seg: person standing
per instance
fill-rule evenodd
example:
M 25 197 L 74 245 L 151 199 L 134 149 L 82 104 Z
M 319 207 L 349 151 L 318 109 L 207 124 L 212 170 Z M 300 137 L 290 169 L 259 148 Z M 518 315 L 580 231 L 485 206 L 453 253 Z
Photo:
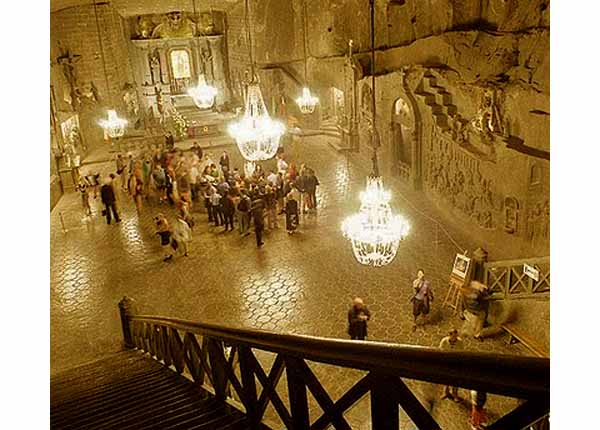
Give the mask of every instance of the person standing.
M 172 248 L 171 243 L 171 236 L 172 234 L 170 229 L 169 224 L 165 216 L 160 212 L 154 219 L 157 226 L 156 234 L 160 237 L 160 241 L 161 245 L 166 251 L 166 255 L 163 259 L 164 263 L 172 259 L 173 255 L 171 251 Z
M 143 183 L 141 168 L 136 168 L 132 174 L 129 179 L 128 188 L 130 196 L 133 198 L 136 208 L 138 214 L 140 214 L 142 209 Z
M 235 206 L 230 192 L 225 192 L 221 200 L 221 209 L 223 214 L 225 230 L 223 231 L 228 231 L 228 226 L 230 231 L 233 231 L 233 227 L 235 211 Z
M 184 256 L 188 257 L 189 244 L 192 239 L 192 230 L 190 226 L 181 213 L 178 213 L 173 233 L 174 246 L 175 250 Z
M 262 234 L 264 230 L 264 203 L 262 198 L 257 194 L 252 202 L 252 216 L 254 223 L 255 232 L 257 247 L 260 247 L 265 244 L 262 240 Z
M 167 150 L 172 150 L 174 147 L 174 138 L 171 132 L 168 132 L 165 136 L 165 145 Z
M 298 201 L 299 193 L 296 191 L 291 191 L 287 196 L 285 201 L 285 205 L 284 209 L 286 222 L 286 230 L 289 235 L 293 234 L 296 230 L 299 223 L 299 206 Z
M 217 227 L 224 223 L 223 214 L 221 210 L 221 195 L 215 187 L 213 192 L 210 196 L 210 201 L 212 213 L 216 228 Z
M 120 223 L 121 220 L 117 211 L 116 204 L 115 192 L 113 186 L 109 181 L 105 181 L 100 190 L 101 200 L 105 207 L 104 213 L 107 219 L 107 224 L 111 224 L 111 211 L 116 223 Z
M 127 165 L 126 167 L 126 162 L 122 154 L 118 153 L 115 161 L 116 163 L 116 172 L 119 178 L 118 184 L 114 184 L 117 188 L 124 189 L 126 184 L 126 180 L 125 178 L 126 174 L 125 172 Z
M 230 161 L 228 153 L 224 150 L 223 153 L 220 158 L 219 161 L 220 166 L 222 171 L 225 172 L 230 170 Z
M 316 192 L 317 186 L 321 185 L 320 184 L 315 174 L 314 170 L 308 168 L 308 174 L 304 184 L 306 192 L 308 199 L 308 207 L 309 211 L 316 212 L 317 205 Z
M 277 202 L 275 192 L 271 185 L 267 185 L 265 188 L 265 199 L 267 214 L 268 223 L 268 227 L 270 230 L 274 229 L 278 227 L 277 218 Z
M 82 200 L 82 205 L 86 216 L 91 216 L 92 213 L 89 201 L 88 185 L 85 179 L 80 176 L 77 186 L 76 190 L 81 194 Z
M 472 404 L 471 415 L 471 430 L 482 430 L 485 428 L 487 419 L 486 418 L 485 406 L 487 399 L 487 394 L 482 391 L 477 391 L 473 390 L 471 393 L 471 400 Z
M 240 214 L 240 235 L 245 236 L 249 234 L 250 220 L 251 201 L 247 194 L 246 195 L 245 189 L 241 191 L 240 201 L 238 204 L 237 208 Z
M 440 342 L 439 347 L 441 350 L 454 351 L 459 350 L 463 348 L 463 342 L 459 335 L 458 330 L 452 329 L 447 336 L 443 338 Z M 445 386 L 444 394 L 441 399 L 449 398 L 457 402 L 462 401 L 458 394 L 458 387 Z
M 347 317 L 348 317 L 348 334 L 352 340 L 367 340 L 367 321 L 369 321 L 371 316 L 370 312 L 361 298 L 357 297 L 353 301 L 353 306 L 349 309 Z
M 429 281 L 425 279 L 424 269 L 419 269 L 417 273 L 417 277 L 413 282 L 413 290 L 414 294 L 411 300 L 413 303 L 413 314 L 414 318 L 413 331 L 415 331 L 417 327 L 417 320 L 420 315 L 427 316 L 430 310 L 430 304 L 433 300 L 433 293 Z

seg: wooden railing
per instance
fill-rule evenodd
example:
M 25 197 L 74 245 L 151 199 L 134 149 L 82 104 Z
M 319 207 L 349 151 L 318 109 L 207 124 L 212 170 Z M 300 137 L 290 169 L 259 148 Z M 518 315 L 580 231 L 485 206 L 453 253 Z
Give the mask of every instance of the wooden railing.
M 523 429 L 547 415 L 549 411 L 549 359 L 465 352 L 449 352 L 432 348 L 376 342 L 349 341 L 308 336 L 280 334 L 259 330 L 235 328 L 168 318 L 133 314 L 132 300 L 125 298 L 119 303 L 125 346 L 146 352 L 181 373 L 188 373 L 197 385 L 211 389 L 219 401 L 234 399 L 241 403 L 254 428 L 261 428 L 269 401 L 287 430 L 349 429 L 351 428 L 343 414 L 370 393 L 370 417 L 373 430 L 399 429 L 399 406 L 403 409 L 419 430 L 441 429 L 439 425 L 401 378 L 455 386 L 522 399 L 520 405 L 488 427 L 493 430 Z M 306 361 L 362 370 L 368 372 L 334 402 Z M 323 411 L 317 419 L 310 423 L 307 388 Z M 274 361 L 269 371 L 264 369 L 255 353 L 274 352 Z M 290 408 L 286 407 L 277 388 L 285 371 Z M 262 387 L 261 393 L 257 388 L 257 380 Z
M 503 299 L 539 297 L 544 293 L 549 295 L 550 287 L 550 257 L 539 258 L 499 261 L 484 264 L 483 283 L 488 286 L 492 299 Z M 524 263 L 534 267 L 539 271 L 539 279 L 536 281 L 523 273 L 523 267 Z

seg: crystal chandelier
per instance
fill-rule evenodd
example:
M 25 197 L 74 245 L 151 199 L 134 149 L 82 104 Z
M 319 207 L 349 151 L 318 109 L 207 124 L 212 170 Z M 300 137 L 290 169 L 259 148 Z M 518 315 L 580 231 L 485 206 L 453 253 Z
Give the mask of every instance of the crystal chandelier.
M 374 24 L 374 0 L 370 0 L 371 12 L 371 39 L 372 47 L 371 51 L 372 99 L 372 109 L 373 117 L 371 127 L 372 146 L 374 151 L 372 159 L 373 163 L 373 174 L 367 178 L 366 190 L 360 194 L 361 204 L 359 212 L 345 219 L 342 224 L 342 231 L 345 237 L 351 241 L 354 255 L 360 264 L 379 267 L 389 264 L 395 257 L 399 246 L 399 242 L 405 238 L 410 228 L 409 224 L 401 215 L 393 215 L 390 205 L 391 194 L 383 188 L 383 180 L 379 173 L 377 151 L 380 141 L 376 126 L 375 75 Z
M 126 119 L 119 118 L 115 110 L 108 110 L 108 120 L 104 119 L 99 120 L 100 125 L 105 131 L 107 135 L 111 138 L 118 138 L 124 136 L 125 128 L 128 122 Z
M 255 82 L 251 82 L 248 87 L 244 115 L 238 122 L 230 124 L 228 128 L 229 134 L 234 138 L 243 157 L 249 161 L 261 161 L 270 159 L 274 157 L 279 146 L 279 141 L 286 129 L 281 122 L 272 120 L 267 111 L 259 85 Z
M 274 157 L 279 146 L 280 137 L 285 133 L 285 127 L 281 122 L 272 120 L 266 108 L 260 88 L 256 79 L 252 54 L 252 42 L 248 20 L 249 14 L 248 0 L 245 0 L 245 21 L 248 34 L 248 40 L 252 79 L 248 86 L 246 95 L 244 116 L 237 122 L 228 125 L 228 132 L 234 138 L 243 157 L 249 161 L 264 161 Z
M 309 114 L 314 112 L 316 105 L 319 100 L 317 97 L 312 96 L 311 92 L 310 92 L 309 88 L 305 87 L 302 90 L 302 96 L 297 98 L 296 101 L 300 109 L 301 113 L 305 114 Z
M 359 212 L 345 219 L 341 226 L 345 237 L 351 240 L 354 255 L 359 263 L 376 267 L 387 265 L 394 259 L 399 246 L 399 242 L 405 238 L 410 228 L 409 224 L 401 215 L 393 215 L 389 202 L 391 198 L 390 193 L 383 188 L 383 181 L 381 177 L 368 177 L 366 190 L 360 194 L 361 204 Z
M 104 129 L 104 133 L 111 138 L 118 138 L 124 135 L 126 124 L 127 126 L 127 120 L 119 118 L 115 110 L 109 108 L 108 113 L 108 120 L 102 119 L 98 121 L 99 125 Z M 107 71 L 105 61 L 105 57 L 103 48 L 102 39 L 100 32 L 100 27 L 98 17 L 96 0 L 94 0 L 94 10 L 99 44 L 100 48 L 103 67 L 105 78 L 107 97 L 109 96 L 110 90 Z
M 297 103 L 302 114 L 310 114 L 314 112 L 317 102 L 318 104 L 319 99 L 311 94 L 310 90 L 306 85 L 302 90 L 302 95 L 296 99 L 296 103 Z M 303 24 L 304 54 L 304 79 L 307 83 L 307 40 L 306 36 L 307 30 L 307 17 L 306 0 L 303 0 L 303 9 L 304 20 Z
M 198 80 L 198 85 L 194 87 L 188 88 L 188 94 L 193 100 L 196 105 L 199 109 L 207 109 L 213 106 L 217 94 L 217 90 L 215 87 L 207 85 L 205 78 L 203 74 L 200 74 Z

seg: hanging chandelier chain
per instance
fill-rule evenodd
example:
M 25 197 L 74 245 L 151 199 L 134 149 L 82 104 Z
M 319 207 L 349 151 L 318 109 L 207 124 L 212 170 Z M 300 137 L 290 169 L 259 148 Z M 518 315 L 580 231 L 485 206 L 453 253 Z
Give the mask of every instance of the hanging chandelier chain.
M 371 65 L 372 87 L 372 112 L 373 116 L 372 121 L 372 137 L 373 155 L 372 159 L 373 165 L 373 176 L 379 176 L 378 155 L 378 150 L 379 142 L 376 125 L 376 95 L 375 72 L 375 0 L 370 0 L 370 20 L 371 42 Z
M 304 50 L 304 75 L 305 85 L 308 86 L 307 71 L 308 50 L 307 45 L 307 30 L 308 25 L 307 14 L 307 8 L 306 4 L 307 0 L 303 0 L 303 28 Z
M 245 0 L 245 22 L 247 34 L 248 43 L 249 47 L 249 54 L 251 66 L 251 81 L 255 81 L 255 68 L 253 55 L 252 42 L 250 23 L 249 14 L 249 0 Z
M 94 0 L 93 4 L 94 8 L 95 19 L 97 28 L 98 39 L 100 48 L 104 74 L 107 94 L 107 98 L 110 98 L 110 93 L 108 77 L 105 60 L 104 51 L 101 34 L 100 33 L 100 27 L 97 8 L 97 4 L 96 0 Z

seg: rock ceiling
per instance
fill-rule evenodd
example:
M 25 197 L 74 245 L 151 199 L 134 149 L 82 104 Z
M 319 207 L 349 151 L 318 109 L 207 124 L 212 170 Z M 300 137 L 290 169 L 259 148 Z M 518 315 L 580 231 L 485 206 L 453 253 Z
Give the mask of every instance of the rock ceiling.
M 143 14 L 158 13 L 164 13 L 175 10 L 192 11 L 194 7 L 193 0 L 114 0 L 109 2 L 118 10 L 119 14 L 125 17 Z M 226 10 L 242 0 L 195 0 L 195 4 L 196 10 L 206 10 L 212 8 L 222 10 Z M 70 7 L 84 5 L 92 5 L 94 0 L 50 0 L 50 7 L 52 13 Z M 97 4 L 106 3 L 108 1 L 101 0 L 96 0 Z

